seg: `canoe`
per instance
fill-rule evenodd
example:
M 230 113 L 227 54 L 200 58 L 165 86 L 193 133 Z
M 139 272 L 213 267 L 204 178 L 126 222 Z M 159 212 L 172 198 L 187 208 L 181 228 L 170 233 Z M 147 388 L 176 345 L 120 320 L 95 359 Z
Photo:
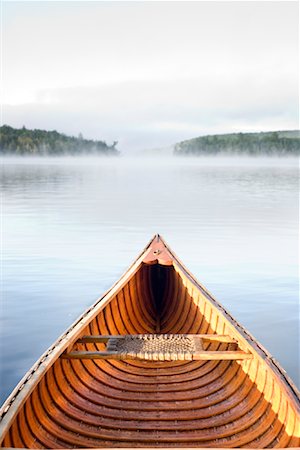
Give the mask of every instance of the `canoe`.
M 298 447 L 300 443 L 300 408 L 299 393 L 285 372 L 271 356 L 213 297 L 188 271 L 160 236 L 156 235 L 118 282 L 89 308 L 42 356 L 23 378 L 1 409 L 0 441 L 2 447 L 15 448 L 164 448 L 168 447 L 227 448 L 275 448 Z

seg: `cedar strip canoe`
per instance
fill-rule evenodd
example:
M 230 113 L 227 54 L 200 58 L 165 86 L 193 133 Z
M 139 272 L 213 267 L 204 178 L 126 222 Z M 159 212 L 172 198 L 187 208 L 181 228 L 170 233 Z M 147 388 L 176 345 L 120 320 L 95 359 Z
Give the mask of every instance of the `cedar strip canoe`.
M 1 422 L 0 426 L 1 446 L 11 448 L 163 448 L 169 447 L 226 448 L 297 448 L 300 444 L 300 400 L 295 387 L 284 371 L 265 349 L 237 322 L 187 270 L 158 234 L 156 235 L 129 269 L 113 287 L 78 319 L 44 354 L 24 377 L 0 410 Z

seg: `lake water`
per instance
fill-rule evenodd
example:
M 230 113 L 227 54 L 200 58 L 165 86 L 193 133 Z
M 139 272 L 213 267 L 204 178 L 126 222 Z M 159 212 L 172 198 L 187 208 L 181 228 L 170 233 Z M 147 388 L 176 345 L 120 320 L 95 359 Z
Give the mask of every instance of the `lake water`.
M 1 360 L 1 402 L 40 355 L 76 318 L 119 278 L 156 232 L 160 233 L 179 257 L 192 272 L 241 323 L 268 349 L 299 386 L 299 318 L 298 285 L 298 159 L 224 158 L 170 158 L 137 158 L 93 159 L 89 158 L 67 159 L 6 159 L 2 161 L 1 172 L 3 244 L 2 257 Z

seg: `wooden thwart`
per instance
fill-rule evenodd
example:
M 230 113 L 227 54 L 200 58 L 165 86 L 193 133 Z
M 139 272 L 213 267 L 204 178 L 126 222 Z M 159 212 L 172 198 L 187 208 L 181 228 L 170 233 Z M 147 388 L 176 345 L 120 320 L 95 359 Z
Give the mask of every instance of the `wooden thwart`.
M 77 343 L 85 344 L 90 343 L 106 343 L 108 348 L 104 351 L 72 351 L 61 356 L 66 359 L 116 359 L 120 360 L 129 359 L 138 359 L 155 361 L 192 360 L 238 360 L 251 359 L 254 355 L 239 350 L 217 351 L 208 351 L 203 349 L 203 341 L 215 341 L 225 343 L 236 343 L 236 341 L 229 336 L 225 335 L 207 334 L 195 335 L 191 334 L 181 335 L 171 335 L 152 334 L 150 335 L 129 335 L 105 336 L 101 335 L 97 336 L 84 336 L 77 341 Z
M 104 343 L 108 342 L 108 340 L 112 338 L 115 339 L 124 339 L 124 335 L 87 335 L 77 340 L 77 343 Z M 186 334 L 181 336 L 184 336 L 194 338 L 201 338 L 202 340 L 215 341 L 229 343 L 236 343 L 236 341 L 228 335 L 206 334 Z M 171 335 L 167 335 L 165 336 L 169 336 Z
M 193 354 L 189 353 L 177 353 L 167 354 L 163 353 L 143 354 L 138 353 L 135 355 L 128 353 L 124 353 L 100 351 L 74 351 L 61 356 L 65 359 L 116 359 L 120 360 L 125 359 L 138 359 L 162 361 L 191 360 L 236 360 L 253 359 L 253 354 L 240 351 L 208 351 L 198 352 Z

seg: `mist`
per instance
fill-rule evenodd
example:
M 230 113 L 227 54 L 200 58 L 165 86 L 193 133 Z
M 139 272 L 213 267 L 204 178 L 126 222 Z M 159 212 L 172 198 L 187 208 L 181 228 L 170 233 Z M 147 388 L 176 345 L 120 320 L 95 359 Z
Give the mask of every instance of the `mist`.
M 296 94 L 298 79 L 292 75 L 286 82 L 286 87 L 273 95 L 278 86 L 278 80 L 265 84 L 261 93 L 261 81 L 252 78 L 241 81 L 238 76 L 231 80 L 219 80 L 209 87 L 206 80 L 134 83 L 114 84 L 91 88 L 80 87 L 48 91 L 41 98 L 39 103 L 5 106 L 4 111 L 5 122 L 17 127 L 53 129 L 76 136 L 81 132 L 87 138 L 104 140 L 108 142 L 119 141 L 118 149 L 123 152 L 134 152 L 146 149 L 169 147 L 180 141 L 207 134 L 295 129 L 298 127 L 298 102 Z

